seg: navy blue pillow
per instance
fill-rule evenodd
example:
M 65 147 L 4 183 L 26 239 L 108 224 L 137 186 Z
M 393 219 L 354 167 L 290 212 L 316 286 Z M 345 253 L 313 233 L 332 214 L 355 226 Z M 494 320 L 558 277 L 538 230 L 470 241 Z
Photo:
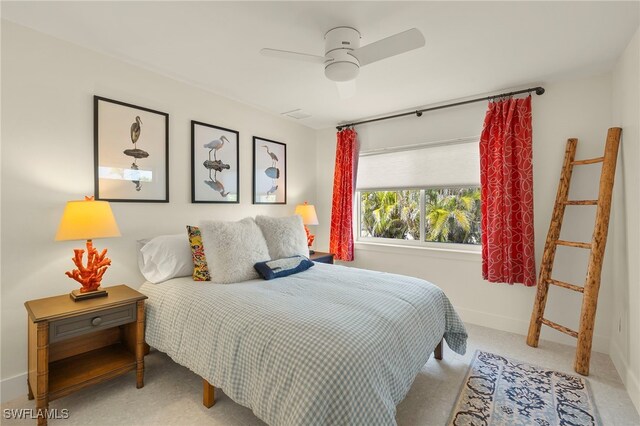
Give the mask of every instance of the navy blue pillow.
M 259 274 L 266 280 L 270 280 L 276 278 L 283 277 L 304 271 L 312 267 L 314 263 L 304 256 L 294 256 L 290 257 L 256 263 L 254 267 Z

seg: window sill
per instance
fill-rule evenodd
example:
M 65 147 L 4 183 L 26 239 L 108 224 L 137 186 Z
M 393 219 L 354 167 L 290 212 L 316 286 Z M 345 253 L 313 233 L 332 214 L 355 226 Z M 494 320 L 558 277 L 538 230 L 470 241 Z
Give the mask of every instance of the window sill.
M 440 248 L 424 246 L 397 244 L 363 241 L 355 241 L 355 249 L 370 252 L 375 252 L 387 254 L 394 254 L 423 257 L 426 256 L 437 258 L 477 262 L 481 262 L 481 250 L 465 250 L 446 248 Z

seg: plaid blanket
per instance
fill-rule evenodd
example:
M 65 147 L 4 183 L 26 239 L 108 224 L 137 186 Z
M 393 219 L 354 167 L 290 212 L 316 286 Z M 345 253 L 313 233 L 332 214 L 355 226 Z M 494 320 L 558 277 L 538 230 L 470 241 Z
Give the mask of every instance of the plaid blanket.
M 417 278 L 317 263 L 313 268 L 295 275 L 268 281 L 257 280 L 225 285 L 193 281 L 190 277 L 174 279 L 160 284 L 144 283 L 140 290 L 149 297 L 146 310 L 146 342 L 220 388 L 234 401 L 253 410 L 256 416 L 271 425 L 394 425 L 396 406 L 403 398 L 443 335 L 451 349 L 460 354 L 465 353 L 467 336 L 464 326 L 445 295 L 438 287 Z

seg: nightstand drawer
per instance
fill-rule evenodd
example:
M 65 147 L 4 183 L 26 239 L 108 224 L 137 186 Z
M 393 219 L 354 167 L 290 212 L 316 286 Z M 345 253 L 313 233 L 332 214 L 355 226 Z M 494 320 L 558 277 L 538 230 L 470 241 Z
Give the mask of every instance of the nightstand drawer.
M 49 342 L 52 343 L 91 332 L 109 328 L 136 321 L 136 303 L 127 305 L 103 310 L 50 322 L 49 338 Z

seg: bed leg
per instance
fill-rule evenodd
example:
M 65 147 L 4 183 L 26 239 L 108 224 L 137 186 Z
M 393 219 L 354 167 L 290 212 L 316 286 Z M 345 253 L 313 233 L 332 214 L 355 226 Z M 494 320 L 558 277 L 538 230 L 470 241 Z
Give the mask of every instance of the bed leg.
M 436 360 L 442 360 L 443 358 L 443 341 L 441 338 L 441 340 L 434 350 L 434 356 Z
M 210 384 L 207 380 L 203 378 L 202 380 L 203 386 L 203 405 L 208 408 L 212 407 L 215 403 L 215 387 Z

